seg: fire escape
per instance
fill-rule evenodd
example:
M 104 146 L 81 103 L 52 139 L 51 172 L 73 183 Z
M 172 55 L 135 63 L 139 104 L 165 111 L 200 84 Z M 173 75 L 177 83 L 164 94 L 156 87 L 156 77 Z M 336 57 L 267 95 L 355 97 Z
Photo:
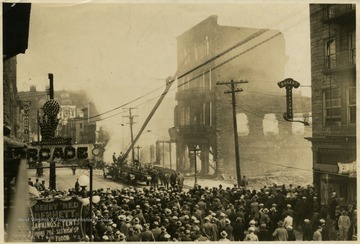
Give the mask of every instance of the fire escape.
M 323 8 L 323 38 L 325 47 L 323 73 L 324 77 L 323 83 L 327 90 L 325 94 L 325 106 L 324 133 L 332 127 L 342 127 L 342 123 L 340 114 L 341 108 L 341 82 L 344 76 L 351 76 L 353 81 L 352 87 L 353 86 L 355 92 L 356 58 L 356 52 L 355 31 L 356 25 L 355 4 L 325 4 Z

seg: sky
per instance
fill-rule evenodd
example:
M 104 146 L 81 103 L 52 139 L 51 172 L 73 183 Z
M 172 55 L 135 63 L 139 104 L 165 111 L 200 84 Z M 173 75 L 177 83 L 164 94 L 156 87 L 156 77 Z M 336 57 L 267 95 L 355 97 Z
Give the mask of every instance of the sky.
M 284 35 L 288 62 L 285 68 L 284 78 L 291 77 L 305 86 L 310 85 L 310 45 L 309 12 L 308 4 L 292 2 L 288 4 L 283 2 L 251 3 L 238 2 L 234 3 L 221 3 L 214 1 L 195 3 L 166 2 L 147 4 L 143 3 L 131 4 L 127 2 L 97 3 L 87 3 L 90 1 L 77 1 L 81 4 L 69 3 L 33 3 L 31 8 L 29 43 L 26 53 L 17 56 L 18 91 L 28 91 L 31 85 L 36 85 L 38 91 L 43 91 L 49 82 L 47 73 L 54 73 L 54 90 L 87 90 L 90 101 L 96 104 L 98 112 L 105 112 L 134 100 L 139 97 L 144 97 L 126 107 L 138 107 L 134 112 L 140 115 L 135 130 L 142 124 L 149 110 L 159 97 L 164 88 L 165 78 L 175 74 L 177 65 L 177 50 L 176 37 L 211 15 L 218 15 L 218 25 L 242 27 L 267 28 L 281 31 Z M 125 148 L 128 143 L 128 128 L 120 125 L 127 122 L 125 110 L 119 109 L 105 115 L 113 117 L 100 122 L 117 139 L 111 141 L 111 153 L 117 147 Z M 144 136 L 146 140 L 154 140 L 156 133 L 166 137 L 167 129 L 173 122 L 173 111 L 167 116 L 163 118 L 164 124 L 150 125 L 151 132 Z M 310 97 L 310 89 L 304 86 L 300 91 Z M 173 98 L 176 90 L 174 85 L 168 97 Z

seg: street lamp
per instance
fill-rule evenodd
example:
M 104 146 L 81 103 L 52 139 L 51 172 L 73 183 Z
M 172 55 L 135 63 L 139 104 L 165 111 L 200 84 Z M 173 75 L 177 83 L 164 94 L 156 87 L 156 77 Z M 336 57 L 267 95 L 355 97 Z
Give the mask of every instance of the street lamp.
M 190 151 L 193 153 L 194 157 L 194 161 L 195 175 L 195 183 L 193 184 L 197 185 L 197 166 L 196 157 L 197 151 L 199 151 L 198 147 L 196 146 L 198 145 L 194 145 L 194 149 Z
M 86 191 L 86 186 L 88 185 L 89 181 L 89 177 L 86 175 L 81 175 L 79 178 L 79 185 L 82 189 L 81 192 L 83 197 L 85 197 Z

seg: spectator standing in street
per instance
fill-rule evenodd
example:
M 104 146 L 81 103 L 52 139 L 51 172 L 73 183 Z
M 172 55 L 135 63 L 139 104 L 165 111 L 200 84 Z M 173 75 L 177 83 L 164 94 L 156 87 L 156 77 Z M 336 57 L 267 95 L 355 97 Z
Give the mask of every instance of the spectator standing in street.
M 244 241 L 259 241 L 258 236 L 254 233 L 255 229 L 254 227 L 250 227 L 248 230 L 248 233 L 245 238 Z
M 318 226 L 317 230 L 314 232 L 313 236 L 313 240 L 316 241 L 322 241 L 322 237 L 321 233 L 322 229 L 321 226 Z
M 338 207 L 338 202 L 336 192 L 333 192 L 331 197 L 329 201 L 329 214 L 331 219 L 334 220 L 335 220 L 335 212 L 337 205 Z
M 291 226 L 287 226 L 286 229 L 287 229 L 288 237 L 288 241 L 296 241 L 296 239 L 295 235 L 293 231 L 293 227 Z
M 264 223 L 263 222 L 260 226 L 260 228 L 258 234 L 257 234 L 259 241 L 271 241 L 271 238 L 269 230 L 267 229 L 267 225 Z
M 80 190 L 80 186 L 77 178 L 77 181 L 75 183 L 75 190 L 76 194 L 78 194 Z
M 225 219 L 225 226 L 223 227 L 223 231 L 226 231 L 227 235 L 227 237 L 230 241 L 234 241 L 233 230 L 233 228 L 230 223 L 232 222 L 228 219 Z
M 310 220 L 308 219 L 304 219 L 304 224 L 302 228 L 303 232 L 303 241 L 311 241 L 313 238 L 313 234 L 312 227 L 310 223 Z
M 343 241 L 347 240 L 349 228 L 350 228 L 351 222 L 349 216 L 347 215 L 345 210 L 342 210 L 341 212 L 341 216 L 340 216 L 338 221 L 339 233 L 339 238 L 341 241 L 345 240 Z
M 288 235 L 287 231 L 284 227 L 284 225 L 282 221 L 279 221 L 278 224 L 278 228 L 276 229 L 275 230 L 273 234 L 271 235 L 276 239 L 274 240 L 281 241 L 287 241 L 288 237 Z
M 327 241 L 330 240 L 329 236 L 329 232 L 328 228 L 326 224 L 326 221 L 324 219 L 320 219 L 320 226 L 322 227 L 321 236 L 322 234 L 322 239 L 323 241 Z
M 246 190 L 247 185 L 248 187 L 248 182 L 245 175 L 244 175 L 240 182 L 240 186 L 244 187 Z
M 244 233 L 245 229 L 243 221 L 241 217 L 237 217 L 237 218 L 234 224 L 233 225 L 233 232 L 234 240 L 237 241 L 241 241 L 245 238 Z
M 291 213 L 287 212 L 287 215 L 284 220 L 284 227 L 286 228 L 290 226 L 292 227 L 293 225 L 293 219 L 290 214 Z
M 226 231 L 222 231 L 220 234 L 221 238 L 220 237 L 219 242 L 222 241 L 228 241 L 231 242 L 229 241 L 231 240 L 227 239 L 227 235 Z

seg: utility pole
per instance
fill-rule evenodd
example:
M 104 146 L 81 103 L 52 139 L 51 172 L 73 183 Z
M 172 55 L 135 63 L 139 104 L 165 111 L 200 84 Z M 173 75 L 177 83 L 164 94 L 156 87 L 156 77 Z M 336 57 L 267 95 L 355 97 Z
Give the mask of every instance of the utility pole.
M 201 150 L 197 148 L 197 144 L 196 146 L 195 144 L 193 150 L 190 150 L 194 156 L 194 166 L 195 170 L 194 168 L 195 174 L 195 181 L 194 183 L 196 186 L 197 182 L 197 163 L 196 161 L 197 151 L 199 151 Z
M 40 118 L 40 113 L 38 108 L 37 113 L 37 141 L 40 142 L 40 124 L 39 126 Z
M 132 115 L 131 110 L 136 108 L 129 108 L 129 116 L 122 116 L 124 117 L 128 117 L 129 119 L 130 128 L 131 138 L 131 142 L 132 158 L 132 162 L 134 165 L 134 159 L 135 155 L 134 150 L 134 142 L 133 131 L 133 127 L 132 127 L 134 123 L 133 121 L 134 117 L 139 117 L 136 115 Z
M 139 163 L 140 161 L 140 149 L 143 147 L 140 147 L 139 145 L 135 147 L 137 150 L 137 156 Z
M 172 147 L 171 141 L 169 141 L 169 156 L 170 160 L 169 158 L 170 162 L 170 169 L 172 169 L 172 157 L 171 153 Z
M 237 182 L 239 187 L 241 184 L 241 175 L 240 160 L 240 156 L 238 138 L 237 126 L 236 111 L 236 98 L 235 93 L 243 91 L 243 89 L 234 87 L 236 84 L 247 83 L 249 82 L 247 81 L 242 81 L 244 80 L 239 81 L 235 81 L 231 80 L 230 82 L 217 82 L 217 85 L 227 85 L 232 90 L 228 91 L 225 91 L 224 94 L 228 94 L 231 93 L 232 95 L 232 103 L 233 123 L 234 132 L 235 152 L 236 165 L 237 177 Z
M 56 171 L 55 162 L 51 159 L 50 158 L 49 181 L 49 185 L 51 190 L 55 190 L 56 188 Z M 49 92 L 50 100 L 53 100 L 54 98 L 54 88 L 53 79 L 53 75 L 54 74 L 50 73 L 48 75 L 50 85 L 49 88 Z

